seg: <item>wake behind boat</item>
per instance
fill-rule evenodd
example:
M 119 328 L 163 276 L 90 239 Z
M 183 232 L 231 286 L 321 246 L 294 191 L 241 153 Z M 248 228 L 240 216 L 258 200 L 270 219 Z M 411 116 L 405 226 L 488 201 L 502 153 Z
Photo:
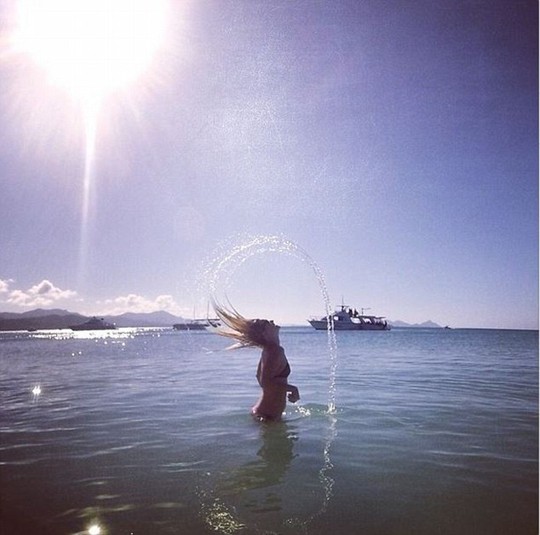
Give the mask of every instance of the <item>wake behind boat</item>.
M 365 315 L 352 308 L 342 304 L 339 309 L 334 312 L 332 316 L 325 316 L 321 318 L 314 318 L 307 321 L 317 330 L 327 330 L 329 323 L 333 320 L 333 327 L 335 331 L 340 331 L 344 330 L 351 331 L 362 330 L 360 331 L 375 330 L 390 330 L 391 326 L 387 322 L 384 317 L 380 316 Z
M 112 323 L 107 322 L 102 318 L 93 317 L 85 322 L 81 324 L 68 327 L 72 330 L 76 331 L 97 330 L 109 330 L 116 329 L 116 325 Z

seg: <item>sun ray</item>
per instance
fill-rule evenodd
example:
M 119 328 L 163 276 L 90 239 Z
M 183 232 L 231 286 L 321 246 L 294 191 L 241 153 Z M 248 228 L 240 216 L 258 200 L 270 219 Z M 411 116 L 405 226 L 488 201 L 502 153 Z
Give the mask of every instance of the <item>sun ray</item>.
M 79 286 L 83 289 L 86 279 L 86 272 L 88 248 L 90 237 L 91 214 L 93 195 L 92 189 L 94 184 L 95 162 L 95 155 L 97 127 L 98 110 L 88 107 L 83 110 L 84 116 L 85 140 L 84 169 L 82 199 L 80 237 L 79 248 L 79 264 L 78 268 L 79 280 Z

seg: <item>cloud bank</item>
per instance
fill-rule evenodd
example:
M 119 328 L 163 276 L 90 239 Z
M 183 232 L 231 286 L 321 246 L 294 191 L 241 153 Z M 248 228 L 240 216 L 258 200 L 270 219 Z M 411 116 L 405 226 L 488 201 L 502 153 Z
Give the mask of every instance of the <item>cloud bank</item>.
M 125 296 L 121 296 L 101 302 L 102 308 L 102 314 L 107 315 L 118 315 L 127 312 L 133 312 L 146 313 L 158 311 L 166 311 L 176 315 L 185 315 L 187 310 L 179 306 L 171 295 L 161 295 L 153 299 L 149 299 L 143 296 L 135 294 L 130 294 Z
M 78 295 L 77 291 L 57 287 L 50 281 L 45 279 L 25 290 L 13 288 L 14 279 L 0 279 L 0 307 L 2 303 L 12 310 L 18 308 L 27 309 L 49 307 L 53 305 L 68 307 L 73 311 L 93 315 L 117 315 L 128 312 L 147 313 L 158 311 L 166 311 L 179 316 L 189 314 L 189 310 L 179 305 L 171 295 L 160 295 L 152 299 L 133 293 L 127 295 L 90 303 Z
M 70 290 L 63 290 L 53 284 L 49 280 L 45 279 L 26 290 L 16 289 L 10 291 L 10 286 L 13 282 L 12 278 L 4 280 L 0 280 L 0 292 L 4 297 L 3 301 L 11 305 L 15 305 L 21 307 L 40 307 L 49 306 L 63 300 L 75 299 L 77 296 L 77 292 Z

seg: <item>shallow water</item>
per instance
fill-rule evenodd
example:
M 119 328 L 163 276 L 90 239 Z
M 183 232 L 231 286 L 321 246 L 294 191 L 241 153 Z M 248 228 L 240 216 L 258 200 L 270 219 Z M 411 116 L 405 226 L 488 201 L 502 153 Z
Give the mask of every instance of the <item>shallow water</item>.
M 327 414 L 330 364 L 326 333 L 307 328 L 283 328 L 281 337 L 292 367 L 291 381 L 299 387 L 302 398 L 298 406 L 288 405 L 284 423 L 262 426 L 252 421 L 247 413 L 259 394 L 255 376 L 257 350 L 223 351 L 228 341 L 211 334 L 158 329 L 120 330 L 112 335 L 64 332 L 0 333 L 0 401 L 2 405 L 0 453 L 1 493 L 0 526 L 5 534 L 87 534 L 92 526 L 107 534 L 188 533 L 324 534 L 333 533 L 392 534 L 536 534 L 538 530 L 538 333 L 530 331 L 396 329 L 389 332 L 339 332 L 335 414 Z M 38 384 L 42 392 L 32 394 Z

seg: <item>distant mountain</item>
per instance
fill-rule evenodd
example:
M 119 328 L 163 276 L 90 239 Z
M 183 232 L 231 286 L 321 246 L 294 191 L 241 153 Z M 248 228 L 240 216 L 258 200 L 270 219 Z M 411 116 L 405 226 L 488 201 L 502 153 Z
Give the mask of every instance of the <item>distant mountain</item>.
M 22 317 L 29 318 L 34 318 L 52 315 L 63 316 L 76 314 L 74 315 L 81 315 L 79 314 L 70 312 L 64 309 L 43 309 L 39 308 L 34 310 L 28 311 L 21 314 Z
M 35 315 L 32 310 L 30 313 L 16 314 L 4 313 L 0 315 L 0 331 L 22 330 L 45 329 L 64 329 L 68 328 L 72 325 L 76 325 L 84 322 L 87 318 L 79 314 L 56 310 L 48 311 L 44 310 Z
M 77 325 L 83 323 L 90 317 L 60 309 L 38 309 L 21 313 L 0 313 L 0 331 L 46 329 L 66 329 L 73 325 Z M 164 311 L 148 313 L 127 313 L 117 316 L 99 316 L 119 327 L 171 327 L 175 323 L 184 321 L 184 319 Z
M 158 311 L 150 313 L 127 313 L 117 316 L 109 316 L 105 317 L 106 321 L 115 323 L 117 327 L 148 327 L 171 326 L 175 323 L 183 321 L 185 320 L 183 318 L 173 315 L 165 311 Z
M 389 320 L 390 325 L 394 327 L 415 328 L 443 328 L 440 325 L 430 320 L 420 323 L 411 324 L 400 320 Z
M 37 309 L 29 311 L 22 313 L 10 313 L 8 312 L 0 313 L 0 319 L 9 319 L 30 318 L 34 318 L 52 315 L 56 315 L 61 316 L 72 314 L 74 314 L 66 310 L 58 309 Z

